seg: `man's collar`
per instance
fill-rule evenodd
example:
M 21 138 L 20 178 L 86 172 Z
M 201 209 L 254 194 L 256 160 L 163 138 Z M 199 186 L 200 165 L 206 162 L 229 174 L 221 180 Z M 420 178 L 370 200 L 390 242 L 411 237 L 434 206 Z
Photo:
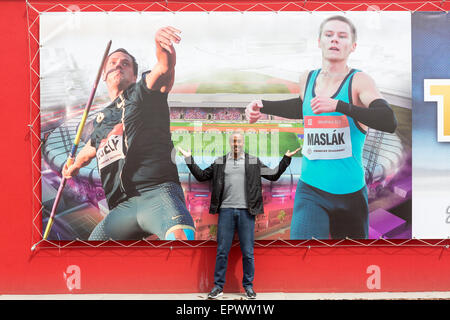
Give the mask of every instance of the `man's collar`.
M 230 159 L 234 159 L 233 154 L 233 152 L 229 152 L 227 155 L 227 160 Z M 237 160 L 241 159 L 245 159 L 245 153 L 243 152 L 241 152 L 237 159 Z

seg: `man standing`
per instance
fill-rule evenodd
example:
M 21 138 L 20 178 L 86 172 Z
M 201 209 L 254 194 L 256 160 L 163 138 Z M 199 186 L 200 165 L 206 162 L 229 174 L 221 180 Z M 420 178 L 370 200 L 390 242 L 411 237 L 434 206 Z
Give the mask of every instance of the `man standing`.
M 208 298 L 214 299 L 222 295 L 228 260 L 228 256 L 236 228 L 237 229 L 242 253 L 243 273 L 243 279 L 242 283 L 248 298 L 253 299 L 257 297 L 253 289 L 254 269 L 254 256 L 253 252 L 255 216 L 264 212 L 262 194 L 261 177 L 273 181 L 277 180 L 290 164 L 291 158 L 300 148 L 292 152 L 288 150 L 275 169 L 271 169 L 264 165 L 259 159 L 248 154 L 243 151 L 244 141 L 243 135 L 239 133 L 233 133 L 230 137 L 230 143 L 231 151 L 222 157 L 217 158 L 214 163 L 204 170 L 200 169 L 195 163 L 192 157 L 191 152 L 178 148 L 185 158 L 188 168 L 198 181 L 212 180 L 212 188 L 211 201 L 209 210 L 211 214 L 219 213 L 217 239 L 218 243 L 214 277 L 215 286 L 208 295 Z
M 179 35 L 180 31 L 172 27 L 158 29 L 155 38 L 157 63 L 151 71 L 143 73 L 141 80 L 136 83 L 138 66 L 134 57 L 124 49 L 120 48 L 111 53 L 106 60 L 103 72 L 103 79 L 106 83 L 111 103 L 98 113 L 90 139 L 79 153 L 72 166 L 63 168 L 63 176 L 70 178 L 96 157 L 104 190 L 110 211 L 91 233 L 89 240 L 115 240 L 140 239 L 154 233 L 160 239 L 194 239 L 194 222 L 186 207 L 184 194 L 180 184 L 177 168 L 171 158 L 173 147 L 170 131 L 170 120 L 167 96 L 174 83 L 176 56 L 173 43 L 179 43 L 180 39 Z
M 322 53 L 322 68 L 304 73 L 300 79 L 300 97 L 281 101 L 253 101 L 246 108 L 246 116 L 250 123 L 257 121 L 262 113 L 275 115 L 288 118 L 304 120 L 304 139 L 301 175 L 297 188 L 290 234 L 292 239 L 328 238 L 341 239 L 346 237 L 355 238 L 368 238 L 368 202 L 362 158 L 363 148 L 368 127 L 387 132 L 394 132 L 397 125 L 395 115 L 387 102 L 383 99 L 372 78 L 365 73 L 348 67 L 347 63 L 349 56 L 356 48 L 356 28 L 350 20 L 342 16 L 332 16 L 322 22 L 319 32 L 318 45 Z

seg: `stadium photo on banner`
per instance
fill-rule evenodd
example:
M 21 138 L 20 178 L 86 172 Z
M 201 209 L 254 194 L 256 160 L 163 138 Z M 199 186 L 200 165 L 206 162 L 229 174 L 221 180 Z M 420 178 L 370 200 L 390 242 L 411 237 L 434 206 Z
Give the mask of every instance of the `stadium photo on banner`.
M 255 216 L 255 240 L 334 239 L 410 239 L 412 230 L 411 95 L 411 16 L 409 12 L 366 12 L 246 12 L 176 12 L 109 12 L 47 12 L 40 15 L 40 96 L 42 155 L 42 228 L 47 226 L 62 180 L 66 179 L 48 235 L 48 240 L 216 240 L 218 215 L 209 213 L 212 189 L 209 181 L 198 181 L 192 174 L 179 150 L 188 150 L 198 167 L 204 169 L 231 151 L 229 137 L 236 131 L 242 132 L 245 152 L 258 159 L 267 167 L 276 168 L 287 151 L 301 150 L 293 155 L 289 166 L 276 181 L 261 179 L 264 212 Z M 74 164 L 67 164 L 105 47 L 111 39 L 112 45 L 102 71 L 102 75 L 82 131 Z M 312 197 L 318 199 L 320 210 L 306 202 Z M 319 111 L 327 103 L 334 108 Z

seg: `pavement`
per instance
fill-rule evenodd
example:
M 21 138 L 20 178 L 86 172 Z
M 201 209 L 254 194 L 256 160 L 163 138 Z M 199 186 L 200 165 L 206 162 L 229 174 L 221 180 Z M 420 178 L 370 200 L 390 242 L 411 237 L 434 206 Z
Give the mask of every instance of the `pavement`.
M 256 301 L 265 300 L 450 300 L 450 291 L 441 291 L 437 292 L 373 292 L 351 293 L 287 293 L 281 292 L 257 293 Z M 185 293 L 183 294 L 53 294 L 31 295 L 0 295 L 0 300 L 207 300 L 207 293 Z M 225 301 L 247 300 L 244 293 L 225 293 L 216 300 Z

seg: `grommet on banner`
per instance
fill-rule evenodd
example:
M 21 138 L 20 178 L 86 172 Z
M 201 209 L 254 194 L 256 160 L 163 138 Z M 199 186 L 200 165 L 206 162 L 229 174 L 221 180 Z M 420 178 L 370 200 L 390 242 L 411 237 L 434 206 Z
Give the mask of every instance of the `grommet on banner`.
M 42 239 L 36 243 L 31 247 L 31 251 L 35 251 L 35 250 L 39 244 L 40 243 L 43 241 Z

